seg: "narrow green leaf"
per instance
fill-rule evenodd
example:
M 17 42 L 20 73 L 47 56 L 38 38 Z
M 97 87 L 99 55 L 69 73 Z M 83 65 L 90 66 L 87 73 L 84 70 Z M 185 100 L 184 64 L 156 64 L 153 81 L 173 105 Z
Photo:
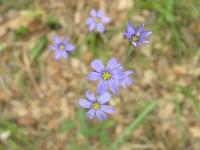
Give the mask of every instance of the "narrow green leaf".
M 90 128 L 89 133 L 90 136 L 92 136 L 98 133 L 100 128 L 99 126 L 92 126 L 94 127 Z
M 22 150 L 24 149 L 20 147 L 15 141 L 10 138 L 8 140 L 11 146 L 16 150 Z
M 71 122 L 64 122 L 63 125 L 62 123 L 60 128 L 62 132 L 63 131 L 69 130 L 75 127 L 75 123 L 70 121 Z
M 115 122 L 112 120 L 104 120 L 106 121 L 102 122 L 101 127 L 104 128 L 109 128 L 115 125 Z
M 102 144 L 106 145 L 109 141 L 109 137 L 107 133 L 104 131 L 103 130 L 100 134 L 100 139 Z
M 185 87 L 178 85 L 176 86 L 181 89 L 185 94 L 186 96 L 192 100 L 198 112 L 199 117 L 200 115 L 200 105 L 197 100 L 193 95 L 190 90 Z
M 128 133 L 132 132 L 132 130 L 134 130 L 144 119 L 151 110 L 156 106 L 158 102 L 156 101 L 152 103 L 136 118 L 124 131 L 112 144 L 109 148 L 109 150 L 116 149 L 117 145 L 123 140 Z
M 55 26 L 59 25 L 59 23 L 58 19 L 52 16 L 48 15 L 46 15 L 45 18 L 48 24 L 53 25 L 51 26 Z
M 78 109 L 78 110 L 77 114 L 79 122 L 84 122 L 85 120 L 85 113 L 83 109 L 82 108 Z
M 40 38 L 34 45 L 31 49 L 29 53 L 31 58 L 31 61 L 35 60 L 37 58 L 41 51 L 43 49 L 47 42 L 47 40 L 46 36 L 42 35 L 44 36 L 41 36 Z
M 10 122 L 8 121 L 0 114 L 0 122 L 3 124 L 0 124 L 1 127 L 3 127 L 8 130 L 12 132 L 10 133 L 13 134 L 18 138 L 28 145 L 29 143 L 30 145 L 30 143 L 26 137 L 21 133 L 17 127 Z
M 80 131 L 86 138 L 88 135 L 89 129 L 87 125 L 86 124 L 82 124 L 79 129 L 80 129 Z

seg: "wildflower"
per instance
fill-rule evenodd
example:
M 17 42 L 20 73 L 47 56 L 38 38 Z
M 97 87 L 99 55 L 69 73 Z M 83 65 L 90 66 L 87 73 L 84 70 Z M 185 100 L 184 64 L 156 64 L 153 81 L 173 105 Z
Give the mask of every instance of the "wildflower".
M 123 89 L 126 89 L 126 84 L 132 84 L 132 79 L 129 77 L 127 77 L 131 74 L 133 74 L 133 71 L 131 70 L 126 70 L 128 71 L 124 71 L 123 74 L 123 78 L 121 79 L 115 80 L 118 85 L 120 83 L 122 85 Z M 121 69 L 123 72 L 123 68 L 119 62 L 116 66 L 117 69 Z
M 112 106 L 106 105 L 102 105 L 104 104 L 110 99 L 111 95 L 111 94 L 107 92 L 102 95 L 101 94 L 97 100 L 96 99 L 93 93 L 88 90 L 86 92 L 86 96 L 88 99 L 89 100 L 83 99 L 84 98 L 79 99 L 79 104 L 84 108 L 90 108 L 90 109 L 86 114 L 86 116 L 90 119 L 91 119 L 95 116 L 94 115 L 96 111 L 96 115 L 99 120 L 102 120 L 107 118 L 106 114 L 104 112 L 108 113 L 112 113 L 114 112 L 114 108 Z
M 151 43 L 149 41 L 145 41 L 144 38 L 145 38 L 150 34 L 153 32 L 150 30 L 144 30 L 143 32 L 144 24 L 143 22 L 140 26 L 139 26 L 137 30 L 135 30 L 134 26 L 128 21 L 127 20 L 126 25 L 127 31 L 123 31 L 124 35 L 126 35 L 131 43 L 135 46 L 137 47 L 139 46 L 139 42 L 142 43 L 147 44 Z
M 58 36 L 55 35 L 54 37 L 54 41 L 55 45 L 51 45 L 50 44 L 49 49 L 54 50 L 56 50 L 54 58 L 57 60 L 58 59 L 62 56 L 63 56 L 66 60 L 68 56 L 68 52 L 73 50 L 74 48 L 75 50 L 75 46 L 71 44 L 68 44 L 69 37 L 67 37 L 62 41 L 60 40 Z
M 109 86 L 111 91 L 115 93 L 119 92 L 118 91 L 118 86 L 115 80 L 124 78 L 123 77 L 123 71 L 121 69 L 117 69 L 117 71 L 115 68 L 117 64 L 117 60 L 115 58 L 111 58 L 108 62 L 107 64 L 107 68 L 105 70 L 103 63 L 99 60 L 98 59 L 94 60 L 91 62 L 91 66 L 94 70 L 94 72 L 91 72 L 87 74 L 88 79 L 92 81 L 99 80 L 99 79 L 101 80 L 98 84 L 96 90 L 97 94 L 99 94 L 100 95 L 105 93 L 107 89 L 107 83 Z
M 94 30 L 95 27 L 97 27 L 98 31 L 102 33 L 104 32 L 104 27 L 102 23 L 105 23 L 110 22 L 111 19 L 108 17 L 103 17 L 104 11 L 100 10 L 97 12 L 93 9 L 90 11 L 90 13 L 92 17 L 90 17 L 85 20 L 85 24 L 88 25 L 90 25 L 89 28 L 90 33 L 93 29 Z

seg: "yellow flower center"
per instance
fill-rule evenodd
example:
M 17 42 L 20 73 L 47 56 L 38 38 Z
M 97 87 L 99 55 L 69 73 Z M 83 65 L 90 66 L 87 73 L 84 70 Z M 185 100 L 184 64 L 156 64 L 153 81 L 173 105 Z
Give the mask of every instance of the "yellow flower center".
M 102 74 L 104 80 L 108 80 L 111 76 L 111 74 L 107 72 L 103 72 L 103 76 Z
M 94 18 L 94 20 L 97 24 L 100 20 L 99 18 Z
M 132 36 L 132 40 L 134 41 L 138 41 L 138 37 L 140 36 L 140 33 L 138 33 L 134 36 Z
M 100 106 L 98 102 L 94 102 L 96 103 L 93 103 L 93 108 L 95 109 L 99 109 Z
M 60 50 L 62 50 L 66 47 L 62 44 L 60 44 L 59 47 Z

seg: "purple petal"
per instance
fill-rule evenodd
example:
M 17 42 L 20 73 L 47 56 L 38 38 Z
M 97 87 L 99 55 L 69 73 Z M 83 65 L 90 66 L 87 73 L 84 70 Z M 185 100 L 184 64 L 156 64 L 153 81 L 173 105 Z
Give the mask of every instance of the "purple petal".
M 141 40 L 143 41 L 138 41 L 145 44 L 151 44 L 149 43 L 151 42 L 147 41 Z
M 61 40 L 60 39 L 56 34 L 54 37 L 54 40 L 55 44 L 60 44 Z
M 103 10 L 99 10 L 97 14 L 97 18 L 98 16 L 99 18 L 103 16 L 104 12 Z
M 150 30 L 146 30 L 144 31 L 140 34 L 139 39 L 141 40 L 145 38 L 150 34 L 153 32 Z
M 106 114 L 101 110 L 99 108 L 96 112 L 96 117 L 97 115 L 98 120 L 102 120 L 107 118 Z
M 56 60 L 60 58 L 62 54 L 62 51 L 58 50 L 55 52 L 55 56 L 54 57 Z
M 93 108 L 89 110 L 86 114 L 86 116 L 90 119 L 92 119 L 93 118 L 95 113 L 95 109 Z
M 106 23 L 111 21 L 112 20 L 108 17 L 102 17 L 101 20 L 101 22 Z
M 112 70 L 116 67 L 117 63 L 117 59 L 116 58 L 112 58 L 108 61 L 107 66 L 107 71 L 111 71 Z
M 127 31 L 123 31 L 123 33 L 126 37 L 127 36 L 128 39 L 132 39 L 132 35 L 128 32 Z
M 92 108 L 92 103 L 86 100 L 81 98 L 80 100 L 79 98 L 79 105 L 83 107 L 84 108 Z
M 98 84 L 96 90 L 97 94 L 101 95 L 105 93 L 107 89 L 107 81 L 101 80 Z
M 92 18 L 88 18 L 85 20 L 85 24 L 88 25 L 93 23 L 94 21 L 94 19 Z
M 111 94 L 108 92 L 105 93 L 101 95 L 100 96 L 97 100 L 98 103 L 99 101 L 99 104 L 103 104 L 107 102 L 111 97 Z
M 65 37 L 65 38 L 62 43 L 64 44 L 64 45 L 68 43 L 69 37 Z
M 71 50 L 75 49 L 76 46 L 75 46 L 71 44 L 67 44 L 65 49 L 68 51 L 73 51 Z
M 86 93 L 86 95 L 89 101 L 90 100 L 91 102 L 95 102 L 96 100 L 96 99 L 93 93 L 89 90 L 87 90 Z
M 112 79 L 108 81 L 109 86 L 111 91 L 115 93 L 118 93 L 118 86 L 114 80 Z
M 122 84 L 123 89 L 126 89 L 126 85 L 125 81 L 121 81 L 121 86 Z
M 105 69 L 103 64 L 100 60 L 96 59 L 91 62 L 91 67 L 96 71 L 100 73 L 102 73 Z
M 123 68 L 121 64 L 119 63 L 117 63 L 116 68 L 119 69 L 123 70 Z
M 135 32 L 134 26 L 128 21 L 127 20 L 126 25 L 127 29 L 130 34 L 134 34 Z
M 93 9 L 90 11 L 90 13 L 92 17 L 96 17 L 97 15 L 96 11 Z
M 132 84 L 132 79 L 128 77 L 125 77 L 124 81 L 128 84 Z
M 120 80 L 116 79 L 114 79 L 117 85 L 120 83 Z
M 61 54 L 66 60 L 68 56 L 66 51 L 62 51 L 61 53 L 63 54 Z
M 91 72 L 87 74 L 88 79 L 92 81 L 98 80 L 102 78 L 102 74 L 95 72 Z
M 100 109 L 105 112 L 108 113 L 113 113 L 114 111 L 114 107 L 107 105 L 101 105 Z
M 144 27 L 144 23 L 142 23 L 138 28 L 136 32 L 136 34 L 139 33 L 141 33 Z
M 50 45 L 48 48 L 52 50 L 57 50 L 58 48 L 58 47 L 54 45 Z
M 90 33 L 93 29 L 94 31 L 94 29 L 96 25 L 96 23 L 92 22 L 94 23 L 90 24 L 89 29 Z
M 128 70 L 124 72 L 125 77 L 126 76 L 130 76 L 128 75 L 133 74 L 133 71 L 132 70 Z
M 118 70 L 114 70 L 110 73 L 113 74 L 110 76 L 114 79 L 122 79 L 123 77 L 123 71 L 120 69 L 116 69 Z
M 102 23 L 98 23 L 97 26 L 98 31 L 101 33 L 105 32 L 104 31 L 104 27 Z
M 139 46 L 139 43 L 137 42 L 132 41 L 132 44 L 137 47 Z

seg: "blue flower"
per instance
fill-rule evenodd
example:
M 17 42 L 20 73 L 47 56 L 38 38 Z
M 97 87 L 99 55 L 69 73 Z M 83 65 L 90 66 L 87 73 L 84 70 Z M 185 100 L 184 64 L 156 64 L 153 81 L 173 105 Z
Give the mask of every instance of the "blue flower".
M 65 37 L 63 41 L 60 40 L 58 36 L 55 35 L 54 37 L 54 41 L 55 45 L 51 45 L 50 44 L 49 49 L 54 50 L 56 50 L 54 58 L 57 60 L 58 59 L 62 56 L 66 59 L 68 58 L 68 52 L 69 52 L 75 49 L 75 46 L 71 44 L 68 44 L 69 37 Z
M 94 72 L 91 72 L 87 74 L 88 79 L 92 81 L 98 80 L 102 80 L 98 83 L 96 90 L 97 94 L 99 94 L 100 95 L 105 93 L 107 89 L 108 84 L 109 86 L 111 91 L 115 93 L 119 92 L 118 91 L 118 86 L 115 80 L 122 79 L 123 77 L 123 71 L 121 69 L 117 69 L 117 71 L 115 68 L 117 64 L 117 60 L 114 58 L 112 58 L 108 61 L 107 68 L 104 67 L 103 63 L 99 60 L 98 59 L 94 60 L 91 62 L 91 66 L 94 70 Z
M 108 113 L 112 113 L 114 112 L 114 108 L 112 106 L 106 105 L 104 104 L 111 98 L 111 94 L 107 92 L 102 95 L 100 95 L 98 99 L 96 99 L 93 93 L 88 90 L 86 92 L 86 96 L 88 99 L 89 100 L 83 99 L 84 98 L 79 99 L 79 105 L 83 107 L 83 108 L 87 108 L 91 109 L 86 113 L 86 116 L 90 119 L 94 118 L 95 112 L 98 119 L 101 120 L 106 119 L 107 117 L 105 113 L 104 112 Z
M 133 72 L 132 70 L 126 70 L 128 71 L 124 71 L 123 74 L 123 78 L 121 79 L 115 80 L 117 84 L 121 84 L 124 90 L 125 88 L 126 90 L 126 84 L 132 84 L 132 79 L 128 76 L 134 73 Z M 123 67 L 118 63 L 116 67 L 117 68 L 122 70 L 123 72 Z
M 90 17 L 85 20 L 85 24 L 88 25 L 90 25 L 89 28 L 90 33 L 93 29 L 94 30 L 95 27 L 97 27 L 98 31 L 102 33 L 104 32 L 104 27 L 102 23 L 105 23 L 110 22 L 111 19 L 108 17 L 103 17 L 104 11 L 101 10 L 97 12 L 93 9 L 90 11 L 90 13 L 92 17 Z
M 144 30 L 143 32 L 144 24 L 143 22 L 140 26 L 139 26 L 137 30 L 135 30 L 134 26 L 128 21 L 127 20 L 126 25 L 127 31 L 123 31 L 123 34 L 126 35 L 132 44 L 137 47 L 139 46 L 139 41 L 140 43 L 149 44 L 150 42 L 143 39 L 145 38 L 150 34 L 153 32 L 150 30 Z

